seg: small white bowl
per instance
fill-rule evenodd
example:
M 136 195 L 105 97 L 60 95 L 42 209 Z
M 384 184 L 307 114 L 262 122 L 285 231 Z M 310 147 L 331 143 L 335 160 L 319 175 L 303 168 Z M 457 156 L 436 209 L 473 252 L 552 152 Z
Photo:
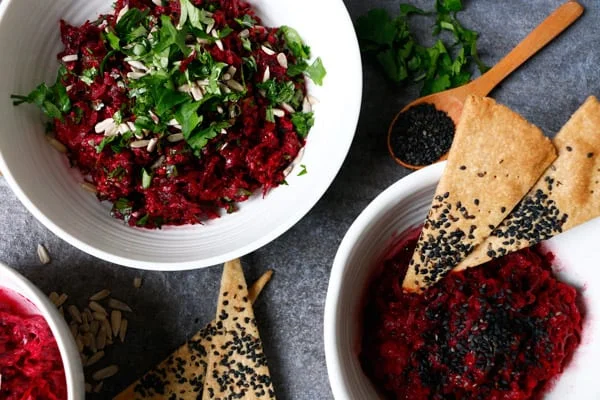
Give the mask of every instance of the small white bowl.
M 376 268 L 397 242 L 399 235 L 408 229 L 422 224 L 426 216 L 445 163 L 439 163 L 413 173 L 388 188 L 370 203 L 350 227 L 340 245 L 334 261 L 329 283 L 324 315 L 324 339 L 328 373 L 334 397 L 338 400 L 361 400 L 380 399 L 375 387 L 363 372 L 359 361 L 364 301 L 366 290 Z M 600 219 L 596 219 L 547 241 L 544 246 L 556 256 L 555 271 L 560 279 L 577 287 L 582 294 L 585 310 L 582 342 L 566 369 L 551 386 L 544 398 L 553 400 L 566 399 L 600 399 L 600 387 L 597 383 L 597 362 L 600 358 L 600 341 L 596 339 L 600 334 L 600 270 L 598 266 L 600 251 L 597 241 L 600 231 Z
M 72 24 L 82 24 L 86 19 L 95 20 L 99 13 L 110 12 L 112 0 L 1 0 L 0 5 L 0 120 L 0 168 L 10 186 L 20 200 L 36 218 L 62 239 L 88 253 L 114 263 L 139 268 L 159 270 L 181 270 L 215 265 L 251 252 L 273 240 L 290 228 L 312 208 L 325 192 L 341 167 L 353 139 L 360 109 L 362 90 L 362 71 L 360 53 L 352 22 L 342 0 L 250 0 L 267 26 L 288 25 L 295 28 L 311 48 L 313 56 L 320 56 L 327 71 L 323 87 L 311 85 L 308 91 L 320 101 L 315 107 L 315 124 L 308 136 L 304 154 L 287 178 L 288 185 L 275 188 L 264 197 L 259 191 L 249 200 L 240 204 L 239 211 L 201 225 L 178 227 L 166 227 L 161 230 L 149 230 L 129 227 L 110 216 L 110 204 L 98 202 L 94 195 L 82 190 L 80 184 L 83 180 L 79 172 L 69 166 L 67 158 L 50 147 L 44 137 L 44 123 L 40 112 L 32 105 L 12 106 L 10 94 L 27 94 L 42 81 L 54 82 L 58 66 L 56 55 L 62 48 L 59 36 L 59 22 L 61 18 Z M 302 165 L 306 166 L 307 174 L 298 177 Z
M 68 400 L 80 400 L 85 398 L 84 377 L 81 359 L 76 344 L 68 327 L 64 319 L 53 304 L 46 295 L 31 282 L 13 269 L 1 263 L 0 264 L 0 289 L 8 289 L 19 294 L 32 303 L 39 312 L 39 315 L 43 316 L 48 324 L 56 341 L 61 356 L 65 374 Z

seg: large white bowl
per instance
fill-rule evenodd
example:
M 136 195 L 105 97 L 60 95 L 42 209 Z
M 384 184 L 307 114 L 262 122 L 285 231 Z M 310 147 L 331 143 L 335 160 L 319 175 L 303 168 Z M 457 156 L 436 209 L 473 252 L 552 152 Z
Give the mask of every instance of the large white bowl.
M 424 221 L 445 163 L 441 163 L 423 169 L 404 178 L 387 189 L 371 202 L 350 227 L 340 245 L 333 264 L 326 301 L 324 321 L 324 338 L 328 372 L 333 394 L 337 400 L 353 399 L 360 400 L 380 399 L 373 385 L 363 372 L 358 358 L 361 342 L 362 307 L 368 283 L 376 267 L 395 245 L 399 235 L 409 228 L 417 226 Z M 600 231 L 600 218 L 590 222 L 556 237 L 546 243 L 547 248 L 556 255 L 557 276 L 579 288 L 583 295 L 585 315 L 582 343 L 577 350 L 572 361 L 544 398 L 553 400 L 576 399 L 582 400 L 600 399 L 600 387 L 597 383 L 597 363 L 600 358 L 600 341 L 596 339 L 600 333 L 600 270 L 597 265 L 600 258 L 600 247 L 597 242 Z
M 44 126 L 41 113 L 32 106 L 13 107 L 9 96 L 14 93 L 26 94 L 42 81 L 53 82 L 58 66 L 56 55 L 61 49 L 58 21 L 62 18 L 73 24 L 80 24 L 110 10 L 112 0 L 1 0 L 0 5 L 0 141 L 0 168 L 14 192 L 31 213 L 58 236 L 82 250 L 100 258 L 119 264 L 146 269 L 165 270 L 191 269 L 217 264 L 246 254 L 270 242 L 290 228 L 308 212 L 325 192 L 341 167 L 353 138 L 360 109 L 362 90 L 362 75 L 360 55 L 351 20 L 341 0 L 250 0 L 268 26 L 288 25 L 297 29 L 316 56 L 320 56 L 327 70 L 323 87 L 312 86 L 308 89 L 320 102 L 315 109 L 316 124 L 310 133 L 301 163 L 306 166 L 308 173 L 299 177 L 300 165 L 286 178 L 289 185 L 276 188 L 264 198 L 259 194 L 242 204 L 239 211 L 202 225 L 173 228 L 152 231 L 128 227 L 109 216 L 110 204 L 100 204 L 93 195 L 82 190 L 79 184 L 83 179 L 76 170 L 69 168 L 66 157 L 52 149 L 44 140 Z
M 85 398 L 84 377 L 80 356 L 76 344 L 68 327 L 64 319 L 46 295 L 31 282 L 20 274 L 4 264 L 0 263 L 0 289 L 9 289 L 19 294 L 31 302 L 45 319 L 48 324 L 57 343 L 64 367 L 67 389 L 68 400 L 81 400 Z

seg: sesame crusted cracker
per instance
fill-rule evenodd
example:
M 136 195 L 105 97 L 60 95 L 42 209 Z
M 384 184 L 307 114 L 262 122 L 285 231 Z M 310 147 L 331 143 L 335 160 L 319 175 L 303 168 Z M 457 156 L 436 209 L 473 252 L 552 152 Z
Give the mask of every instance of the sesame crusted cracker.
M 217 309 L 215 336 L 208 348 L 208 365 L 203 395 L 203 399 L 213 399 L 217 400 L 230 399 L 275 399 L 275 396 L 267 364 L 253 311 L 240 261 L 235 260 L 225 263 Z
M 494 228 L 499 224 L 531 188 L 545 170 L 556 157 L 556 152 L 552 144 L 539 129 L 511 110 L 489 98 L 470 96 L 465 103 L 445 169 L 436 190 L 430 210 L 403 283 L 405 290 L 420 291 L 434 284 L 465 258 L 475 247 L 489 236 Z
M 553 141 L 558 151 L 558 158 L 520 203 L 494 231 L 490 237 L 480 245 L 462 262 L 457 266 L 457 270 L 479 265 L 489 260 L 523 248 L 531 246 L 599 216 L 600 215 L 600 102 L 592 96 L 579 108 L 556 136 Z
M 200 399 L 202 394 L 208 358 L 208 350 L 217 332 L 214 320 L 197 333 L 168 357 L 138 380 L 132 384 L 114 398 L 117 400 L 155 400 L 164 399 L 183 400 Z M 254 302 L 272 275 L 272 271 L 268 270 L 248 290 L 249 302 Z

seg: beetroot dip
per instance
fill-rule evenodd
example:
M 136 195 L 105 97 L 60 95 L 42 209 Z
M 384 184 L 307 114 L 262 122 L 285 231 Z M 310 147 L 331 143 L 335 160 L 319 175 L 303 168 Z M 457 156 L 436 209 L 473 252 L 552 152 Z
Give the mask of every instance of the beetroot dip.
M 580 342 L 582 325 L 582 314 L 578 307 L 578 294 L 575 288 L 557 280 L 551 269 L 553 256 L 537 247 L 518 251 L 480 266 L 451 274 L 423 294 L 407 293 L 402 290 L 402 282 L 421 230 L 406 233 L 396 253 L 384 262 L 369 288 L 364 316 L 364 328 L 361 358 L 363 369 L 380 391 L 390 399 L 462 399 L 511 400 L 540 398 L 553 379 L 562 372 Z
M 16 293 L 6 289 L 0 289 L 0 373 L 1 377 L 0 398 L 4 400 L 32 400 L 36 399 L 53 400 L 60 400 L 67 399 L 66 383 L 63 365 L 56 341 L 44 317 L 38 314 L 33 306 L 27 300 Z

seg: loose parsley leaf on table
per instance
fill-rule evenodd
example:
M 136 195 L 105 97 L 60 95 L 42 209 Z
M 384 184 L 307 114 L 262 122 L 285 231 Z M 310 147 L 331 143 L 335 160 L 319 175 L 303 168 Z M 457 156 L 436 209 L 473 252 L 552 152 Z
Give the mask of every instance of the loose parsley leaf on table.
M 428 12 L 408 4 L 401 4 L 399 16 L 393 18 L 384 9 L 373 9 L 357 19 L 356 28 L 362 51 L 377 60 L 388 77 L 394 82 L 404 84 L 412 82 L 422 82 L 422 96 L 466 84 L 471 78 L 472 65 L 476 64 L 481 74 L 489 68 L 480 60 L 477 49 L 478 33 L 465 28 L 457 18 L 457 13 L 463 10 L 462 0 L 435 0 L 435 12 Z M 428 16 L 433 15 L 436 19 L 432 34 L 438 37 L 442 31 L 451 32 L 455 40 L 449 47 L 439 38 L 431 47 L 421 46 L 410 29 L 409 20 L 412 15 Z

